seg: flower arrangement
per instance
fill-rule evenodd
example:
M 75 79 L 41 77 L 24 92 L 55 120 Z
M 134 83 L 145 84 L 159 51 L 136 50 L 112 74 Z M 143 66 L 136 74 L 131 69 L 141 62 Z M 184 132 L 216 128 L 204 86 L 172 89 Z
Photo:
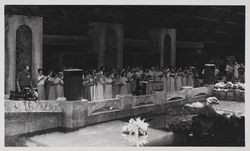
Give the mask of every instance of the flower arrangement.
M 138 118 L 134 118 L 136 119 L 132 118 L 130 119 L 128 124 L 122 127 L 122 129 L 123 133 L 137 136 L 143 135 L 147 135 L 148 133 L 148 128 L 149 124 L 145 122 L 144 123 L 145 119 L 143 119 L 141 120 L 139 116 Z
M 219 104 L 219 102 L 217 98 L 215 97 L 208 97 L 206 100 L 206 104 Z
M 233 83 L 230 81 L 229 81 L 226 83 L 225 83 L 221 81 L 217 83 L 216 83 L 214 87 L 216 88 L 214 89 L 237 89 L 244 90 L 245 88 L 244 83 L 240 83 L 240 82 Z
M 200 108 L 204 107 L 204 104 L 200 102 L 192 102 L 194 103 L 186 104 L 184 105 L 192 108 Z
M 220 99 L 221 100 L 226 100 L 233 101 L 231 100 L 239 101 L 243 101 L 244 103 L 244 99 L 245 87 L 244 83 L 240 83 L 240 82 L 233 83 L 229 81 L 227 83 L 221 82 L 216 83 L 214 87 L 214 96 Z

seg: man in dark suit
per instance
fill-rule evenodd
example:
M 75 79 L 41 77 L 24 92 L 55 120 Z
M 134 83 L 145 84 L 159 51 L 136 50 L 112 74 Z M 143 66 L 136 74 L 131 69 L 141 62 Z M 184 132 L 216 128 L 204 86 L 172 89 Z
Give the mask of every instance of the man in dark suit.
M 24 92 L 24 90 L 26 87 L 31 88 L 32 88 L 32 83 L 31 76 L 29 70 L 29 66 L 25 66 L 24 70 L 19 73 L 17 77 L 17 84 L 18 92 Z

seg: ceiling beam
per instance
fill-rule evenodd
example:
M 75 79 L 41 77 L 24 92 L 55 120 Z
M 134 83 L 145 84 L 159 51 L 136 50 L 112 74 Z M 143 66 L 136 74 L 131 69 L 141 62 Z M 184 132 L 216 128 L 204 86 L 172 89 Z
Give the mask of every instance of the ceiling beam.
M 168 15 L 178 17 L 189 18 L 199 20 L 207 21 L 212 22 L 216 22 L 216 23 L 220 22 L 220 20 L 211 18 L 201 17 L 193 16 L 185 14 L 179 14 L 167 12 L 157 11 L 147 8 L 148 9 L 142 8 L 137 8 L 129 6 L 128 6 L 125 8 L 131 9 L 147 12 L 154 13 L 159 15 L 164 16 Z M 231 22 L 228 22 L 224 21 L 224 23 L 229 24 L 231 24 Z M 236 22 L 233 24 L 239 24 L 241 23 L 236 23 Z
M 245 36 L 243 34 L 237 33 L 230 33 L 226 31 L 223 31 L 216 30 L 212 31 L 213 33 L 222 34 L 228 34 L 234 36 Z M 183 30 L 193 31 L 202 32 L 209 32 L 209 30 L 205 29 L 190 28 L 183 28 Z
M 245 13 L 239 12 L 235 12 L 229 9 L 227 9 L 219 7 L 211 6 L 213 7 L 209 7 L 215 10 L 218 10 L 230 13 L 234 13 L 238 15 L 242 15 L 245 16 Z

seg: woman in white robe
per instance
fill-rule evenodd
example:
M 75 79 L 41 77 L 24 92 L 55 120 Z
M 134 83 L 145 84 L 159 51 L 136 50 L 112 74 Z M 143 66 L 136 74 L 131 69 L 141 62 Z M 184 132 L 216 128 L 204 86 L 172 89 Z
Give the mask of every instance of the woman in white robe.
M 105 84 L 104 93 L 104 98 L 107 99 L 111 99 L 113 95 L 112 92 L 112 82 L 113 82 L 111 77 L 109 73 L 105 78 L 104 80 Z
M 104 82 L 103 75 L 99 73 L 97 78 L 98 82 L 97 80 L 96 91 L 96 100 L 103 100 L 104 98 L 104 85 L 103 87 Z
M 127 95 L 128 93 L 127 80 L 128 80 L 126 76 L 125 75 L 124 73 L 121 77 L 121 81 L 120 92 L 121 95 Z
M 48 81 L 48 100 L 56 100 L 56 96 L 55 85 L 54 81 L 55 83 L 55 75 L 53 71 L 52 70 L 48 76 L 47 83 Z
M 63 78 L 63 73 L 61 72 L 59 72 L 56 77 L 55 82 L 54 80 L 56 92 L 56 99 L 61 98 L 65 97 L 64 96 L 64 91 L 63 87 L 64 83 Z
M 43 75 L 43 72 L 41 68 L 39 69 L 38 70 L 37 84 L 38 94 L 38 100 L 45 100 L 45 81 L 47 77 Z
M 170 74 L 170 92 L 176 91 L 175 90 L 175 82 L 176 76 L 174 72 L 172 71 Z
M 180 90 L 182 86 L 182 76 L 180 72 L 181 71 L 177 71 L 176 78 L 175 87 L 175 91 L 180 91 Z
M 193 77 L 194 79 L 193 73 L 191 69 L 189 69 L 188 72 L 187 85 L 193 87 L 194 87 L 194 82 Z

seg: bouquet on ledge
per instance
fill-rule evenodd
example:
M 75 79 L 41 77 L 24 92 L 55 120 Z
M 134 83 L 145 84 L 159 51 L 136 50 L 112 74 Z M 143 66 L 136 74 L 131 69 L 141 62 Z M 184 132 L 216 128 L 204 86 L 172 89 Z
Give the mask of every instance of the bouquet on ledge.
M 214 89 L 225 89 L 223 90 L 228 89 L 226 90 L 231 89 L 235 89 L 244 90 L 245 88 L 244 83 L 240 83 L 240 82 L 233 83 L 229 81 L 227 83 L 221 82 L 216 83 L 214 87 L 216 88 Z
M 138 118 L 134 118 L 136 119 L 132 118 L 130 119 L 128 124 L 122 127 L 122 129 L 123 133 L 137 136 L 146 135 L 148 134 L 148 128 L 149 124 L 145 122 L 144 123 L 145 119 L 143 119 L 141 120 L 139 116 Z

